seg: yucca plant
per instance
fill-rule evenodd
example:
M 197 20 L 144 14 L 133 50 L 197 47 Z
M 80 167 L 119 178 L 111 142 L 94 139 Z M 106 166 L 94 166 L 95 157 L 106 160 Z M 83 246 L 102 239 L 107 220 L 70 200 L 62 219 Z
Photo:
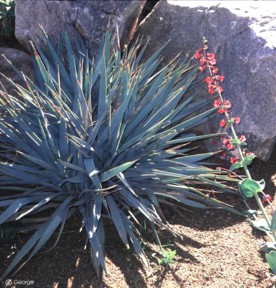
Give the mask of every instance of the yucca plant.
M 113 222 L 121 239 L 128 248 L 130 243 L 147 266 L 147 259 L 140 244 L 140 236 L 137 229 L 139 214 L 149 221 L 154 229 L 160 226 L 170 229 L 164 218 L 159 203 L 179 202 L 185 205 L 200 208 L 214 207 L 236 212 L 232 207 L 208 196 L 204 191 L 221 192 L 236 192 L 225 184 L 231 179 L 219 171 L 206 167 L 204 160 L 215 153 L 195 154 L 193 143 L 214 135 L 196 135 L 190 132 L 192 128 L 206 120 L 217 108 L 213 108 L 199 113 L 211 100 L 197 100 L 199 83 L 196 79 L 197 68 L 190 65 L 189 61 L 179 64 L 176 59 L 158 71 L 160 61 L 159 56 L 164 47 L 151 56 L 146 62 L 140 63 L 145 49 L 138 43 L 131 48 L 121 52 L 119 48 L 112 48 L 110 37 L 107 33 L 96 59 L 90 59 L 89 54 L 81 45 L 74 50 L 67 35 L 58 47 L 54 48 L 49 39 L 45 38 L 45 49 L 34 49 L 34 57 L 38 80 L 36 84 L 27 79 L 25 88 L 10 81 L 18 94 L 14 96 L 8 94 L 3 87 L 1 94 L 0 149 L 0 192 L 0 224 L 18 221 L 29 231 L 33 231 L 32 235 L 15 257 L 3 276 L 10 274 L 15 268 L 19 269 L 41 249 L 58 228 L 58 240 L 68 219 L 75 213 L 80 213 L 83 219 L 82 226 L 86 230 L 91 249 L 92 260 L 98 274 L 102 267 L 106 271 L 104 259 L 104 232 L 103 216 L 110 218 Z

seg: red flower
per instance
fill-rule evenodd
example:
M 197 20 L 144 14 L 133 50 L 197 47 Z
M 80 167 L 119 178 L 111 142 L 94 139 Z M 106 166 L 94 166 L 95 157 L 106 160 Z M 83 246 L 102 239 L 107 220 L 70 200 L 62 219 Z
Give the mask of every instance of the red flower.
M 230 139 L 226 138 L 223 138 L 222 141 L 223 145 L 225 145 L 225 146 L 229 143 Z
M 211 59 L 210 61 L 209 59 L 209 64 L 214 65 L 216 64 L 216 59 Z
M 221 104 L 221 99 L 217 99 L 216 101 L 215 99 L 213 106 L 215 107 L 219 107 Z
M 215 58 L 215 54 L 213 53 L 207 53 L 207 56 L 209 60 L 211 60 Z
M 198 59 L 204 55 L 200 53 L 202 50 L 202 48 L 198 48 L 200 49 L 197 49 L 194 55 L 194 58 L 197 59 Z
M 239 161 L 241 159 L 234 157 L 230 157 L 230 163 L 233 164 Z
M 224 107 L 227 108 L 231 108 L 231 102 L 227 100 L 224 102 Z
M 223 114 L 224 112 L 228 112 L 228 109 L 226 108 L 227 109 L 223 108 L 219 108 L 218 111 L 219 114 Z
M 247 156 L 251 156 L 251 155 L 255 156 L 256 155 L 252 152 L 248 152 L 244 155 Z
M 209 61 L 209 64 L 214 65 L 216 64 L 215 54 L 213 53 L 207 53 L 207 57 Z
M 235 147 L 233 144 L 229 143 L 226 145 L 226 148 L 229 150 L 236 148 Z
M 202 49 L 200 47 L 198 50 L 197 48 L 195 55 L 194 54 L 195 59 L 198 59 L 204 55 L 200 53 Z
M 224 107 L 221 107 L 218 109 L 218 113 L 222 114 L 226 112 L 227 114 L 228 112 L 228 108 L 232 107 L 231 106 L 231 105 L 230 101 L 224 101 L 223 103 L 219 102 L 216 100 L 214 103 L 214 107 L 218 107 L 222 105 Z M 219 104 L 221 105 L 216 105 Z M 220 87 L 219 85 L 218 87 Z
M 240 142 L 245 142 L 246 141 L 246 137 L 243 135 L 241 135 L 239 139 Z
M 236 117 L 234 118 L 233 119 L 234 123 L 238 124 L 239 122 L 240 124 L 240 117 Z
M 204 72 L 205 68 L 206 70 L 207 65 L 202 65 L 204 66 L 200 66 L 199 69 L 201 72 Z
M 203 55 L 199 53 L 195 53 L 194 56 L 195 59 L 199 59 L 202 55 L 203 57 Z
M 218 91 L 221 93 L 224 91 L 222 87 L 221 86 L 217 86 Z
M 214 85 L 210 85 L 212 84 L 208 85 L 208 93 L 212 95 L 214 94 L 216 90 L 216 86 Z
M 206 63 L 207 61 L 205 57 L 202 57 L 202 59 L 201 57 L 199 61 L 201 65 Z
M 224 119 L 220 121 L 220 127 L 225 127 L 223 126 L 227 125 L 227 121 L 225 121 Z
M 208 84 L 212 84 L 214 81 L 211 77 L 207 77 L 202 81 Z
M 224 81 L 224 76 L 222 75 L 218 76 L 216 76 L 216 80 L 220 80 L 218 81 L 222 82 Z
M 218 73 L 218 68 L 213 66 L 211 67 L 212 71 L 212 72 L 214 75 Z
M 229 150 L 234 149 L 235 147 L 231 142 L 231 138 L 223 138 L 222 141 L 223 145 Z M 232 163 L 231 161 L 231 157 L 230 160 L 231 164 Z M 226 124 L 224 126 L 228 123 L 226 121 Z M 222 121 L 224 121 L 223 119 Z
M 213 106 L 216 107 L 220 107 L 218 110 L 218 113 L 222 114 L 226 112 L 228 112 L 228 108 L 232 107 L 231 106 L 231 103 L 229 101 L 225 101 L 223 104 L 220 99 L 218 99 L 214 101 Z M 222 105 L 224 107 L 221 107 Z

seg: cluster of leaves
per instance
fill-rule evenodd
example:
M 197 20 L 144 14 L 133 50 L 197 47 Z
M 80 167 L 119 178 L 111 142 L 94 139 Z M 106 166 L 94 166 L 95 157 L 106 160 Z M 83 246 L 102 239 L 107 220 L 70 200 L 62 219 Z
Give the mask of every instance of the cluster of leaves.
M 15 14 L 14 7 L 15 9 L 15 4 L 14 0 L 0 0 L 0 40 L 12 39 L 14 37 L 15 25 Z
M 176 250 L 168 248 L 164 250 L 163 249 L 161 253 L 162 257 L 159 259 L 158 260 L 159 265 L 161 265 L 167 267 L 174 263 L 175 260 L 174 259 L 176 255 Z
M 146 48 L 137 43 L 122 53 L 118 48 L 112 49 L 110 35 L 106 34 L 97 58 L 91 59 L 81 43 L 75 43 L 77 50 L 73 49 L 70 39 L 67 35 L 56 49 L 45 35 L 45 49 L 34 49 L 34 54 L 38 81 L 34 83 L 25 77 L 26 87 L 19 86 L 7 78 L 17 92 L 16 97 L 8 94 L 4 89 L 0 93 L 0 160 L 0 224 L 19 220 L 28 231 L 35 231 L 15 257 L 3 276 L 7 275 L 23 262 L 19 269 L 41 249 L 59 227 L 57 243 L 67 220 L 75 213 L 81 213 L 83 221 L 82 227 L 86 230 L 94 266 L 97 272 L 102 268 L 106 271 L 104 256 L 105 229 L 103 219 L 104 215 L 112 220 L 121 239 L 128 248 L 130 243 L 147 266 L 147 259 L 140 244 L 137 214 L 143 215 L 152 225 L 154 230 L 158 226 L 170 228 L 164 219 L 159 203 L 174 201 L 197 208 L 222 208 L 238 213 L 234 208 L 206 195 L 205 190 L 235 193 L 233 189 L 228 187 L 226 181 L 235 181 L 222 172 L 206 167 L 204 160 L 215 153 L 195 154 L 192 143 L 214 135 L 194 135 L 190 129 L 206 120 L 217 108 L 212 108 L 204 112 L 197 113 L 211 101 L 197 98 L 199 84 L 196 80 L 197 68 L 190 65 L 188 61 L 179 64 L 174 60 L 162 69 L 157 70 L 160 63 L 159 56 L 164 47 L 151 56 L 146 62 L 140 63 Z

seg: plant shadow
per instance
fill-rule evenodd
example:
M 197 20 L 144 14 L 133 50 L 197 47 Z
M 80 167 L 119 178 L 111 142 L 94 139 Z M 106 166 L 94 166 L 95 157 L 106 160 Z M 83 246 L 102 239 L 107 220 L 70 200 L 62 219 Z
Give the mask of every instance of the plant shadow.
M 114 287 L 113 284 L 121 281 L 130 287 L 148 287 L 146 282 L 151 272 L 157 279 L 154 283 L 155 287 L 161 287 L 163 280 L 168 272 L 177 282 L 177 268 L 163 268 L 157 263 L 161 256 L 153 231 L 149 227 L 140 231 L 145 241 L 145 251 L 154 269 L 148 269 L 143 266 L 141 261 L 134 253 L 131 247 L 128 251 L 123 244 L 110 220 L 104 221 L 106 233 L 106 244 L 105 248 L 107 268 L 112 271 L 108 276 L 103 274 L 99 279 L 94 271 L 91 261 L 89 247 L 84 251 L 84 245 L 86 241 L 86 236 L 84 232 L 79 233 L 79 229 L 81 222 L 81 218 L 77 216 L 68 221 L 57 247 L 49 252 L 45 253 L 39 253 L 29 262 L 16 275 L 9 277 L 12 279 L 26 279 L 34 281 L 35 287 L 56 288 L 64 287 L 73 288 L 81 287 L 86 288 L 109 288 Z M 168 246 L 171 245 L 176 252 L 178 264 L 184 263 L 196 265 L 200 263 L 200 259 L 193 253 L 197 250 L 203 249 L 207 246 L 201 238 L 197 238 L 197 234 L 190 233 L 191 230 L 196 231 L 210 231 L 222 229 L 225 227 L 237 224 L 243 220 L 242 218 L 221 210 L 203 210 L 189 209 L 189 211 L 183 209 L 179 210 L 167 206 L 163 210 L 166 218 L 171 225 L 177 226 L 177 236 L 165 230 L 161 229 L 158 233 L 161 243 Z M 15 244 L 13 249 L 0 249 L 0 261 L 4 264 L 1 270 L 4 270 L 10 260 L 5 258 L 14 252 L 18 252 L 18 247 L 22 247 L 30 235 L 23 235 L 19 234 L 13 241 Z M 47 246 L 51 247 L 55 239 L 52 239 Z M 6 247 L 12 243 L 8 241 Z
M 127 283 L 129 287 L 146 287 L 145 279 L 142 275 L 145 271 L 142 264 L 130 248 L 128 251 L 119 238 L 110 221 L 105 221 L 106 229 L 106 244 L 105 248 L 107 269 L 109 268 L 113 271 L 117 278 L 115 279 L 113 273 L 106 276 L 104 272 L 98 277 L 95 272 L 91 260 L 89 247 L 84 250 L 86 239 L 85 233 L 79 231 L 80 223 L 80 219 L 70 219 L 66 225 L 59 242 L 53 250 L 43 253 L 54 244 L 55 239 L 50 239 L 43 251 L 37 254 L 17 273 L 8 277 L 10 279 L 25 280 L 27 279 L 34 282 L 34 287 L 40 287 L 59 288 L 63 287 L 74 288 L 80 287 L 85 288 L 97 287 L 98 288 L 107 288 L 114 287 L 112 283 L 117 282 L 119 277 Z M 6 239 L 2 241 L 2 246 L 0 250 L 0 260 L 2 264 L 0 268 L 0 273 L 3 274 L 11 260 L 32 234 L 19 234 L 12 239 Z

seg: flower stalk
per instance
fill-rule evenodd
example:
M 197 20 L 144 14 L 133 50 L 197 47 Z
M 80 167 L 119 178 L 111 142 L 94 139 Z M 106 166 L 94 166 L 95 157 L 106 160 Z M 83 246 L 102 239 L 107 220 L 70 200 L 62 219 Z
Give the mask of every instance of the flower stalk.
M 266 258 L 274 274 L 276 274 L 276 217 L 275 209 L 271 202 L 271 197 L 263 192 L 265 185 L 264 181 L 257 181 L 253 180 L 248 167 L 255 156 L 252 152 L 246 152 L 241 148 L 247 145 L 245 136 L 238 136 L 235 129 L 235 124 L 237 124 L 241 121 L 239 117 L 232 117 L 229 111 L 231 107 L 230 101 L 224 99 L 223 94 L 223 89 L 220 83 L 224 81 L 224 75 L 218 75 L 219 69 L 215 66 L 217 63 L 214 53 L 208 53 L 208 41 L 203 37 L 203 47 L 197 50 L 193 57 L 198 60 L 200 64 L 199 69 L 202 73 L 207 71 L 208 75 L 203 81 L 207 84 L 209 94 L 219 96 L 214 102 L 214 107 L 218 107 L 218 113 L 224 115 L 224 119 L 219 122 L 220 129 L 224 129 L 226 136 L 222 141 L 226 151 L 237 151 L 238 157 L 230 157 L 231 166 L 229 172 L 233 173 L 233 171 L 242 168 L 246 176 L 239 184 L 239 190 L 244 198 L 249 198 L 254 196 L 260 211 L 267 226 L 264 230 L 263 224 L 261 225 L 255 224 L 261 222 L 254 212 L 252 216 L 254 220 L 249 219 L 253 226 L 265 232 L 272 242 L 274 246 L 273 250 L 268 243 L 262 246 L 261 249 L 266 252 Z M 271 220 L 263 204 L 263 201 L 268 203 L 273 210 L 274 214 Z M 246 201 L 245 202 L 247 207 L 250 209 Z

